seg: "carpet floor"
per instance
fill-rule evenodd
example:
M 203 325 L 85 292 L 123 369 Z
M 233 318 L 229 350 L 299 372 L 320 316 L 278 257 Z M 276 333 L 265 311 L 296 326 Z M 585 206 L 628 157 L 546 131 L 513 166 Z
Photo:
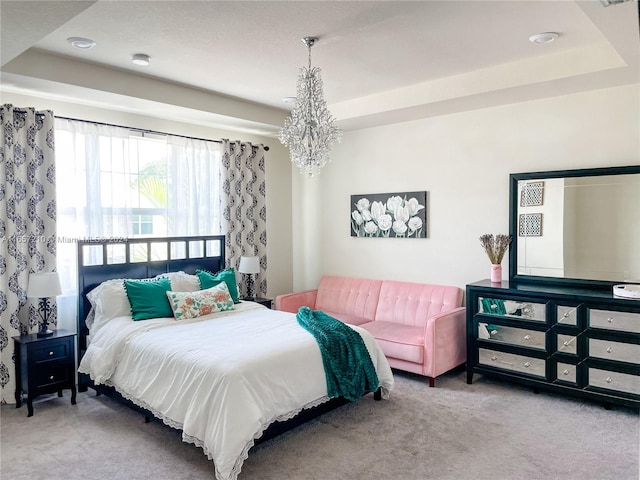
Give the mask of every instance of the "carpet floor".
M 466 385 L 464 372 L 458 370 L 438 378 L 435 388 L 429 388 L 424 378 L 395 371 L 396 387 L 388 401 L 377 402 L 369 395 L 253 448 L 245 462 L 238 480 L 424 480 L 638 480 L 640 476 L 640 418 L 637 410 L 615 407 L 607 411 L 602 405 L 545 393 L 534 394 L 531 390 L 476 375 L 472 385 Z M 145 424 L 142 416 L 111 399 L 91 392 L 78 394 L 77 406 L 70 405 L 68 392 L 63 397 L 49 396 L 34 402 L 34 417 L 27 418 L 26 406 L 3 405 L 0 409 L 0 479 L 5 480 L 115 480 L 124 479 L 185 480 L 214 479 L 214 466 L 197 447 L 182 442 L 180 433 L 157 421 Z

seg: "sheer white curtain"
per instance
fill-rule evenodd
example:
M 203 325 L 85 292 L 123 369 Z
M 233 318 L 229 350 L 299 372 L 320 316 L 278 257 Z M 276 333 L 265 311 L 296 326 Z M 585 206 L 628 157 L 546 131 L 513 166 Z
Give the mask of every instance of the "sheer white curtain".
M 65 119 L 56 119 L 56 134 L 58 181 L 58 266 L 64 295 L 60 301 L 61 316 L 72 322 L 64 328 L 75 329 L 77 277 L 76 250 L 75 239 L 94 237 L 109 238 L 180 235 L 221 234 L 220 205 L 220 168 L 223 146 L 217 142 L 165 135 L 142 135 L 126 128 Z

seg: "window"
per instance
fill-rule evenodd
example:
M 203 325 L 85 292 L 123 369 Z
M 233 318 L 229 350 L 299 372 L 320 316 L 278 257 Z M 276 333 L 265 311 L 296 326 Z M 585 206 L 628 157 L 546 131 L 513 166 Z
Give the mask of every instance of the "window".
M 165 135 L 142 135 L 125 128 L 64 119 L 56 119 L 56 160 L 58 251 L 58 269 L 65 290 L 76 289 L 76 255 L 74 239 L 93 237 L 117 237 L 160 236 L 220 233 L 221 189 L 220 175 L 222 146 L 216 142 Z

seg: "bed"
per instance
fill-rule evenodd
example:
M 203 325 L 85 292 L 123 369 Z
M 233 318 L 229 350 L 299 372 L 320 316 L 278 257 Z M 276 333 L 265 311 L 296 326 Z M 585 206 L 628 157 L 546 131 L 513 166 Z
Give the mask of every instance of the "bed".
M 192 318 L 154 317 L 139 321 L 133 320 L 130 306 L 125 313 L 127 292 L 122 286 L 124 278 L 129 286 L 138 279 L 169 279 L 172 292 L 169 296 L 190 300 L 201 298 L 200 285 L 195 281 L 195 271 L 224 272 L 224 236 L 185 237 L 82 241 L 78 243 L 79 323 L 79 389 L 84 392 L 89 387 L 116 394 L 133 406 L 182 431 L 182 440 L 202 448 L 214 465 L 217 480 L 236 480 L 251 447 L 258 441 L 347 402 L 344 398 L 329 398 L 321 351 L 315 338 L 298 324 L 295 314 L 272 310 L 253 302 L 217 303 L 229 307 L 210 313 L 205 309 Z M 393 386 L 393 376 L 387 360 L 373 337 L 364 330 L 354 327 L 365 345 L 379 382 L 371 391 L 377 398 L 387 398 Z M 221 289 L 225 300 L 227 287 L 223 282 L 212 290 Z

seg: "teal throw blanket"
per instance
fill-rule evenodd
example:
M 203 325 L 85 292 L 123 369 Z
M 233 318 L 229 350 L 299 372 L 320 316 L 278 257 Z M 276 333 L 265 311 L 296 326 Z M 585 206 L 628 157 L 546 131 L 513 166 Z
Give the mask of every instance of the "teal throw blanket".
M 358 333 L 347 325 L 321 311 L 315 311 L 307 307 L 300 307 L 296 317 L 299 324 L 315 337 L 321 351 L 325 372 L 328 394 L 330 398 L 341 396 L 350 401 L 355 401 L 366 393 L 376 391 L 379 386 L 379 380 L 367 348 L 364 342 Z

